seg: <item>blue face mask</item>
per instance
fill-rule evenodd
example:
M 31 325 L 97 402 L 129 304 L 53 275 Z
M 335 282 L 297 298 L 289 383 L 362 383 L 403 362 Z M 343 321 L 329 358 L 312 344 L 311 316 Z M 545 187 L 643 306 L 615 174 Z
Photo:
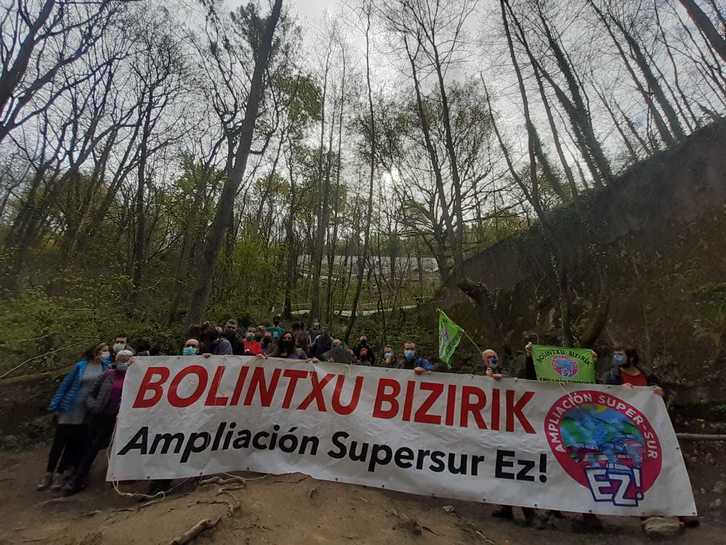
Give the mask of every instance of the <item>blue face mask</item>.
M 409 361 L 414 359 L 415 357 L 415 351 L 413 350 L 405 350 L 404 353 L 404 357 Z
M 627 362 L 627 357 L 623 354 L 613 354 L 612 360 L 614 365 L 617 366 L 622 366 L 626 364 Z
M 492 357 L 488 359 L 489 363 L 489 366 L 492 368 L 497 368 L 498 366 L 498 360 L 496 357 Z
M 185 356 L 189 356 L 196 355 L 197 353 L 197 348 L 192 346 L 184 346 L 182 354 Z

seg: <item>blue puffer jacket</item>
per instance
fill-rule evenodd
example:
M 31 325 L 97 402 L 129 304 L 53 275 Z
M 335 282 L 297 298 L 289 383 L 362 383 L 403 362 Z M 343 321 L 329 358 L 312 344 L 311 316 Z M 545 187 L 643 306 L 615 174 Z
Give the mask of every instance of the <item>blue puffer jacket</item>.
M 81 379 L 85 371 L 89 361 L 82 359 L 75 364 L 73 371 L 67 374 L 53 397 L 49 407 L 49 411 L 54 412 L 67 412 L 72 405 L 80 389 Z M 100 363 L 105 371 L 111 363 L 108 360 L 104 360 Z

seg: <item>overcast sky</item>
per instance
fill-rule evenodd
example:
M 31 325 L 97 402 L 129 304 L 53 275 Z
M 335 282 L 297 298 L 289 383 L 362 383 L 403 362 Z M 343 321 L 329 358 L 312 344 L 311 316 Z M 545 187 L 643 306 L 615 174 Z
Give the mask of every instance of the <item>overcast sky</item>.
M 323 14 L 326 10 L 329 12 L 334 13 L 339 7 L 342 4 L 340 0 L 288 0 L 287 5 L 300 16 L 301 22 L 317 25 Z

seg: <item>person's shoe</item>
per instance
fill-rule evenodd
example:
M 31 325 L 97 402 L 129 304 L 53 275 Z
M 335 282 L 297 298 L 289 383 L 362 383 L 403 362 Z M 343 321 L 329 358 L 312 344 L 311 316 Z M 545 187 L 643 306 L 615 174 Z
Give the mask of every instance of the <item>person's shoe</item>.
M 514 516 L 512 507 L 508 506 L 502 506 L 491 514 L 493 517 L 505 520 L 513 520 Z
M 61 494 L 65 497 L 73 495 L 80 491 L 80 489 L 72 479 L 68 479 L 61 489 Z
M 546 519 L 538 514 L 534 509 L 528 508 L 522 508 L 522 510 L 526 525 L 534 528 L 538 530 L 542 530 L 547 529 L 548 525 Z
M 53 491 L 58 491 L 64 486 L 66 478 L 65 475 L 66 474 L 56 473 L 53 476 L 53 480 L 50 489 Z
M 582 515 L 582 517 L 573 521 L 573 528 L 575 531 L 585 533 L 603 531 L 603 525 L 600 519 L 596 515 L 587 513 Z
M 36 489 L 39 491 L 43 491 L 49 488 L 53 484 L 54 480 L 54 473 L 46 473 L 42 480 L 37 484 Z

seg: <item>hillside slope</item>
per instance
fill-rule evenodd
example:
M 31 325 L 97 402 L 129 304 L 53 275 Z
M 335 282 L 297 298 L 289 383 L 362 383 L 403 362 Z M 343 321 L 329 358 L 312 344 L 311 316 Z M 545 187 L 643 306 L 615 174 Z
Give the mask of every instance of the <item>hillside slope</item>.
M 573 206 L 552 210 L 549 218 L 554 232 L 564 247 L 562 262 L 568 274 L 576 335 L 584 337 L 601 302 L 610 298 L 609 315 L 594 348 L 605 355 L 614 344 L 637 345 L 647 368 L 655 372 L 679 405 L 726 404 L 726 341 L 726 250 L 724 239 L 726 223 L 726 120 L 696 132 L 678 146 L 632 167 L 607 188 L 582 195 L 578 210 Z M 553 283 L 552 264 L 538 224 L 528 231 L 499 243 L 466 261 L 439 293 L 436 301 L 479 342 L 488 344 L 510 359 L 524 346 L 528 332 L 536 332 L 543 343 L 558 343 L 559 326 L 558 287 Z M 488 288 L 489 300 L 477 304 L 458 287 L 465 278 Z

